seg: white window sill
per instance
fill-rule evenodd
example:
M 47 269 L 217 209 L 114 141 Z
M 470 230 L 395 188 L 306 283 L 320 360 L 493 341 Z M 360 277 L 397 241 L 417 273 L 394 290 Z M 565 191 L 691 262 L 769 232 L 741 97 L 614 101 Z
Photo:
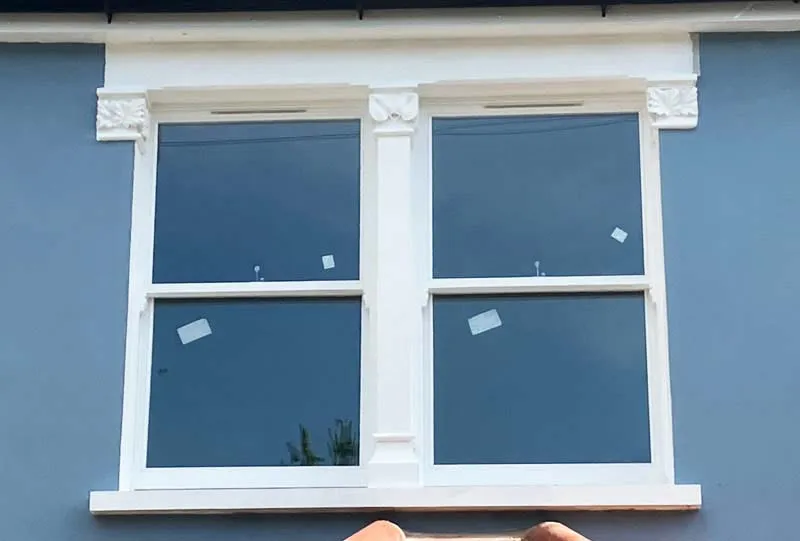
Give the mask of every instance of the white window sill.
M 195 514 L 251 512 L 275 512 L 366 511 L 391 509 L 428 511 L 565 509 L 606 511 L 610 510 L 681 511 L 700 509 L 701 503 L 701 487 L 697 485 L 633 485 L 629 486 L 548 486 L 520 487 L 516 486 L 372 488 L 225 489 L 201 490 L 166 490 L 102 491 L 90 492 L 90 513 L 97 515 L 132 514 Z

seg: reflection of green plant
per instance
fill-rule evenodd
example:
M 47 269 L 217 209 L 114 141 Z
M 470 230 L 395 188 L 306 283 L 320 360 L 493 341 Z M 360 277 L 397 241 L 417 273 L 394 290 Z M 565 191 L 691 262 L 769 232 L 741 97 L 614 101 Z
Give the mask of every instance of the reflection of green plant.
M 356 465 L 358 461 L 359 450 L 358 437 L 353 428 L 351 421 L 347 420 L 336 419 L 334 428 L 328 430 L 328 441 L 327 446 L 330 465 Z M 289 464 L 297 466 L 312 466 L 325 464 L 325 459 L 317 455 L 313 449 L 310 435 L 308 430 L 302 423 L 299 427 L 300 433 L 299 447 L 290 442 L 286 443 L 289 454 Z
M 310 466 L 318 465 L 322 463 L 324 459 L 316 455 L 312 450 L 310 436 L 308 430 L 302 425 L 300 425 L 300 444 L 299 448 L 291 443 L 287 443 L 287 448 L 289 453 L 291 465 Z
M 354 433 L 352 426 L 352 421 L 346 420 L 336 419 L 334 429 L 328 429 L 328 452 L 330 461 L 332 465 L 356 465 L 358 458 L 358 441 Z

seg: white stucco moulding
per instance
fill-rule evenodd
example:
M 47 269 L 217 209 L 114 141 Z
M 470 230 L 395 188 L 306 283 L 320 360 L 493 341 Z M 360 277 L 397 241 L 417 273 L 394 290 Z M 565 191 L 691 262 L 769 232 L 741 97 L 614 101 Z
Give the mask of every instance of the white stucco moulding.
M 376 135 L 398 135 L 411 134 L 414 129 L 413 124 L 419 113 L 419 99 L 418 94 L 411 92 L 399 92 L 395 93 L 374 93 L 369 96 L 369 109 L 370 115 L 377 125 L 374 131 Z
M 97 141 L 133 141 L 140 143 L 145 140 L 149 131 L 150 119 L 149 107 L 146 92 L 140 91 L 110 91 L 100 88 L 97 93 L 98 98 L 96 119 Z
M 695 83 L 688 84 L 667 86 L 658 84 L 648 87 L 647 94 L 647 108 L 654 126 L 660 129 L 693 129 L 697 126 L 699 110 L 698 105 L 698 94 Z

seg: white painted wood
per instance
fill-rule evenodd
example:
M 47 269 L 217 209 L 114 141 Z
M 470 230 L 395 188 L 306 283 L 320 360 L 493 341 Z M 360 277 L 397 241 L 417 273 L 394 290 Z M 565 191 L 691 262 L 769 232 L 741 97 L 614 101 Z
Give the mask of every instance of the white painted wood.
M 106 139 L 134 137 L 142 99 L 119 98 L 130 94 L 128 88 L 147 89 L 147 104 L 155 110 L 184 111 L 197 115 L 198 106 L 206 111 L 201 121 L 247 120 L 289 117 L 311 113 L 318 116 L 333 103 L 365 101 L 368 87 L 415 86 L 431 105 L 442 102 L 453 106 L 461 101 L 488 108 L 546 109 L 555 114 L 554 104 L 567 108 L 579 106 L 587 110 L 614 105 L 619 99 L 626 103 L 647 91 L 647 104 L 657 127 L 667 129 L 692 129 L 697 123 L 695 44 L 688 33 L 654 36 L 621 36 L 616 39 L 593 36 L 573 37 L 567 40 L 439 41 L 432 43 L 387 42 L 373 48 L 350 42 L 320 45 L 288 45 L 278 49 L 247 45 L 236 47 L 216 47 L 206 44 L 153 43 L 145 45 L 116 44 L 107 46 L 106 79 L 98 111 L 115 120 L 106 129 L 97 131 Z M 472 60 L 468 63 L 458 61 L 466 56 Z
M 413 488 L 333 488 L 309 489 L 186 490 L 97 492 L 90 493 L 90 511 L 97 515 L 121 514 L 208 513 L 367 510 L 509 510 L 564 509 L 603 511 L 608 510 L 639 510 L 643 511 L 666 510 L 682 511 L 697 509 L 701 507 L 701 488 L 697 485 L 637 485 L 629 486 L 435 487 Z
M 315 45 L 307 43 L 272 48 L 254 45 L 223 47 L 201 43 L 187 44 L 107 45 L 105 86 L 109 89 L 145 88 L 154 91 L 150 98 L 156 106 L 160 96 L 155 92 L 175 88 L 186 92 L 193 89 L 243 89 L 260 87 L 273 93 L 282 87 L 294 88 L 310 85 L 322 85 L 327 88 L 352 87 L 403 87 L 418 85 L 499 81 L 528 83 L 528 93 L 536 82 L 553 85 L 553 81 L 646 79 L 659 81 L 694 80 L 693 44 L 689 33 L 649 36 L 628 36 L 612 39 L 597 37 L 577 37 L 561 40 L 501 40 L 484 42 L 476 39 L 429 42 L 388 42 L 372 47 L 356 42 Z M 299 95 L 294 106 L 305 106 L 306 97 Z M 319 97 L 325 97 L 322 88 Z
M 415 234 L 419 240 L 419 255 L 421 267 L 418 271 L 420 282 L 428 286 L 420 299 L 423 319 L 422 364 L 419 376 L 420 399 L 415 404 L 417 408 L 416 415 L 421 427 L 421 439 L 420 452 L 422 464 L 422 485 L 427 486 L 430 482 L 430 471 L 434 461 L 434 415 L 433 396 L 434 392 L 433 369 L 433 306 L 430 286 L 433 270 L 433 145 L 432 118 L 433 106 L 425 108 L 421 111 L 417 151 L 415 153 L 414 171 L 417 178 L 415 195 L 414 220 L 416 227 Z
M 426 307 L 423 412 L 424 485 L 430 486 L 533 485 L 562 485 L 669 484 L 674 482 L 671 405 L 669 401 L 669 377 L 667 348 L 661 337 L 666 336 L 666 313 L 658 310 L 652 300 L 651 288 L 656 287 L 659 298 L 663 295 L 664 270 L 658 161 L 658 131 L 643 94 L 622 94 L 611 97 L 603 108 L 603 99 L 595 95 L 590 106 L 584 103 L 569 110 L 558 109 L 559 114 L 598 112 L 637 112 L 640 120 L 640 148 L 645 268 L 645 276 L 531 277 L 463 279 L 431 279 L 428 261 L 428 293 L 444 295 L 546 293 L 621 292 L 645 292 L 648 369 L 648 391 L 652 461 L 648 464 L 518 465 L 434 465 L 432 305 Z M 430 136 L 431 116 L 457 115 L 459 108 L 468 108 L 470 116 L 498 115 L 497 110 L 477 109 L 460 103 L 439 105 L 427 109 L 423 116 L 427 153 L 425 175 L 432 184 Z M 429 199 L 426 214 L 417 218 L 427 223 L 426 237 L 432 237 L 432 203 Z M 502 114 L 537 114 L 531 111 L 514 109 Z
M 434 465 L 425 470 L 425 485 L 450 487 L 461 486 L 605 486 L 630 485 L 664 485 L 671 484 L 665 476 L 660 468 L 650 462 L 646 464 L 500 464 L 478 465 Z
M 156 113 L 153 122 L 144 125 L 150 132 L 137 139 L 134 167 L 133 209 L 128 326 L 127 332 L 120 469 L 120 490 L 215 488 L 235 488 L 349 486 L 365 486 L 364 475 L 357 467 L 317 468 L 146 468 L 151 369 L 153 312 L 155 299 L 205 298 L 322 297 L 360 296 L 363 292 L 361 281 L 256 282 L 183 284 L 152 284 L 157 142 L 158 123 L 164 120 L 164 115 Z M 334 112 L 319 110 L 322 118 L 352 118 L 360 116 L 350 108 L 348 115 L 343 108 Z M 183 112 L 176 115 L 182 121 L 197 121 L 202 114 Z M 361 258 L 369 257 L 368 249 L 362 248 Z M 306 114 L 297 114 L 295 118 L 317 118 Z M 362 333 L 368 332 L 362 319 Z
M 800 10 L 790 0 L 771 2 L 734 2 L 710 5 L 614 6 L 602 18 L 597 7 L 465 9 L 414 11 L 368 11 L 363 21 L 357 19 L 352 12 L 143 15 L 116 14 L 110 25 L 103 14 L 85 15 L 54 15 L 4 14 L 0 26 L 0 42 L 61 42 L 128 43 L 170 42 L 281 43 L 350 42 L 374 40 L 476 39 L 602 35 L 653 35 L 666 33 L 800 31 Z
M 369 111 L 374 123 L 373 133 L 376 138 L 375 179 L 377 191 L 376 206 L 375 294 L 370 303 L 374 323 L 373 336 L 375 351 L 374 397 L 375 421 L 372 437 L 373 452 L 367 464 L 368 485 L 372 487 L 418 485 L 420 464 L 417 449 L 417 424 L 414 417 L 415 387 L 415 365 L 421 361 L 421 315 L 418 301 L 420 285 L 417 279 L 418 260 L 415 256 L 413 232 L 412 161 L 412 137 L 418 112 L 418 94 L 404 90 L 381 89 L 369 97 Z
M 218 467 L 186 468 L 146 468 L 136 474 L 134 490 L 175 490 L 212 489 L 283 488 L 310 487 L 362 487 L 367 485 L 363 469 L 356 466 L 277 466 L 273 467 Z
M 152 314 L 146 298 L 147 286 L 151 280 L 155 182 L 156 145 L 151 142 L 157 138 L 157 126 L 147 124 L 148 135 L 141 140 L 152 143 L 141 145 L 134 145 L 134 162 L 132 198 L 132 214 L 128 287 L 128 312 L 127 316 L 120 454 L 119 489 L 126 490 L 133 486 L 135 474 L 143 463 L 143 448 L 142 435 L 146 433 L 146 418 L 148 406 L 147 384 L 149 380 L 148 355 L 150 329 L 152 322 Z
M 226 298 L 249 297 L 305 297 L 356 296 L 362 294 L 362 287 L 359 281 L 317 281 L 295 282 L 252 282 L 212 283 L 151 284 L 147 288 L 147 298 Z
M 150 115 L 146 92 L 142 91 L 134 92 L 116 92 L 99 89 L 97 93 L 98 99 L 96 121 L 97 141 L 119 141 L 130 140 L 138 143 L 144 140 L 149 134 Z
M 667 297 L 666 286 L 661 190 L 659 130 L 642 114 L 640 124 L 643 185 L 643 209 L 645 244 L 645 272 L 652 277 L 652 287 L 647 296 L 646 315 L 648 359 L 648 393 L 650 418 L 651 460 L 655 467 L 659 468 L 667 481 L 673 483 L 675 478 L 674 465 L 673 427 L 669 357 Z
M 650 288 L 650 280 L 644 276 L 589 276 L 561 277 L 547 276 L 542 277 L 480 278 L 454 279 L 432 279 L 428 289 L 431 294 L 453 295 L 474 294 L 554 293 L 599 292 L 626 292 L 645 291 Z
M 562 104 L 568 112 L 579 106 L 582 112 L 608 112 L 610 106 L 621 112 L 638 110 L 641 96 L 649 84 L 644 77 L 584 76 L 574 78 L 550 79 L 541 77 L 528 81 L 518 78 L 503 80 L 482 80 L 440 81 L 419 86 L 419 93 L 427 111 L 439 116 L 460 110 L 462 115 L 471 106 L 478 108 L 509 105 L 516 106 L 530 104 L 532 109 L 544 107 L 561 112 L 555 105 Z M 514 114 L 514 108 L 505 107 L 508 114 Z M 687 72 L 691 77 L 689 82 L 694 80 L 694 76 Z M 576 44 L 585 43 L 577 40 Z
M 662 129 L 694 129 L 698 122 L 698 100 L 697 89 L 694 83 L 690 83 L 654 86 L 648 89 L 648 110 L 651 116 L 654 127 Z
M 377 391 L 375 383 L 377 376 L 377 358 L 374 343 L 374 322 L 375 311 L 370 309 L 370 301 L 375 298 L 377 286 L 376 279 L 376 259 L 373 254 L 377 244 L 377 205 L 373 204 L 377 199 L 376 164 L 376 141 L 372 134 L 373 126 L 370 116 L 365 115 L 361 124 L 361 141 L 360 234 L 360 267 L 359 276 L 363 286 L 362 301 L 361 358 L 359 448 L 359 464 L 363 470 L 363 465 L 367 464 L 374 451 L 374 440 L 372 436 L 375 432 L 377 411 L 372 405 L 377 404 Z M 366 112 L 368 108 L 368 97 L 361 103 Z

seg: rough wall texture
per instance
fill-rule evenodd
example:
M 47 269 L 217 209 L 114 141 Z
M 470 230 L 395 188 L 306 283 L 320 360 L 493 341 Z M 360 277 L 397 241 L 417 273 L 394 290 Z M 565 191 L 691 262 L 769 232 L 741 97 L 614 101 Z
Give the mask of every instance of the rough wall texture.
M 705 509 L 694 514 L 572 513 L 382 514 L 409 530 L 436 532 L 497 532 L 523 529 L 546 518 L 563 521 L 596 541 L 738 541 L 793 537 L 795 504 L 800 498 L 800 431 L 797 427 L 800 335 L 797 331 L 800 284 L 794 275 L 799 267 L 800 157 L 797 146 L 800 35 L 705 35 L 701 41 L 701 123 L 696 131 L 667 133 L 661 138 L 677 471 L 678 481 L 703 484 Z M 103 83 L 103 49 L 95 46 L 1 45 L 0 56 L 0 300 L 0 539 L 18 541 L 177 540 L 341 540 L 379 515 L 91 518 L 87 509 L 87 491 L 115 487 L 118 453 L 131 187 L 132 155 L 129 144 L 94 142 L 94 90 Z

